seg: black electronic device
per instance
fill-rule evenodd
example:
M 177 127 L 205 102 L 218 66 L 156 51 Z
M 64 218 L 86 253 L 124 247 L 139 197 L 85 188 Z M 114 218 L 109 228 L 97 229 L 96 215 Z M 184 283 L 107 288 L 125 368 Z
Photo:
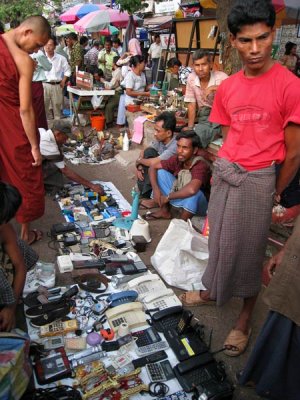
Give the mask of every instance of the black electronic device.
M 70 223 L 66 222 L 67 223 L 61 223 L 52 225 L 51 232 L 51 236 L 54 237 L 61 234 L 69 232 L 73 232 L 76 231 L 76 227 L 74 223 Z
M 224 388 L 226 392 L 231 388 L 231 395 L 232 393 L 232 389 L 226 378 L 226 374 L 224 364 L 215 360 L 211 354 L 207 352 L 191 358 L 176 365 L 173 370 L 175 375 L 183 389 L 187 392 L 193 391 L 195 387 L 202 388 L 198 390 L 200 395 L 203 393 L 203 389 L 207 386 L 207 391 L 215 395 L 222 393 Z M 216 397 L 210 396 L 209 399 L 224 399 L 229 397 Z
M 208 400 L 231 400 L 233 397 L 233 391 L 234 393 L 233 386 L 226 380 L 221 381 L 219 380 L 213 379 L 202 384 L 195 386 L 194 391 L 195 395 L 197 399 L 202 399 L 204 398 Z
M 111 263 L 107 265 L 106 264 L 104 272 L 107 276 L 111 276 L 116 275 L 120 273 L 121 273 L 121 268 L 120 270 L 121 264 L 113 263 Z
M 97 268 L 100 270 L 104 270 L 105 266 L 105 262 L 103 260 L 99 259 L 95 259 L 93 260 L 75 261 L 74 264 L 74 269 L 82 269 Z
M 81 203 L 84 208 L 88 211 L 90 211 L 94 209 L 95 208 L 94 204 L 90 201 L 82 201 L 82 203 Z
M 165 360 L 160 362 L 154 363 L 150 363 L 146 365 L 146 370 L 150 379 L 151 382 L 160 382 L 167 381 L 174 378 L 175 376 L 173 372 L 172 367 L 169 361 Z
M 177 329 L 171 329 L 164 332 L 165 337 L 170 346 L 174 352 L 178 360 L 181 361 L 189 359 L 191 357 L 208 351 L 208 347 L 201 339 L 198 333 L 191 328 L 185 330 L 184 334 L 178 334 Z
M 153 363 L 163 360 L 167 359 L 168 357 L 167 353 L 163 350 L 161 350 L 149 355 L 133 360 L 132 362 L 135 368 L 137 368 L 145 366 L 146 364 Z
M 143 262 L 138 261 L 133 264 L 125 264 L 121 266 L 121 270 L 124 275 L 129 275 L 138 274 L 143 272 L 147 272 L 148 269 L 147 268 Z
M 175 307 L 170 307 L 157 312 L 151 315 L 152 324 L 156 329 L 156 330 L 160 332 L 164 332 L 166 330 L 172 329 L 176 329 L 177 325 L 180 320 L 182 315 L 183 309 L 181 306 L 173 306 Z
M 65 246 L 72 246 L 78 243 L 79 243 L 79 241 L 75 235 L 70 235 L 72 236 L 68 236 L 64 237 L 63 242 Z
M 177 325 L 176 330 L 180 336 L 190 325 L 190 323 L 193 317 L 193 313 L 189 310 L 184 309 L 180 318 Z

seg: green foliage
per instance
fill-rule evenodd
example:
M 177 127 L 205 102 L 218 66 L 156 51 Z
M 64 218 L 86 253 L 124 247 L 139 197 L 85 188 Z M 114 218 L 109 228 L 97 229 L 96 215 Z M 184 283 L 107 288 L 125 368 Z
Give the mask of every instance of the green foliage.
M 42 15 L 44 7 L 50 4 L 50 2 L 46 0 L 45 1 L 41 0 L 2 0 L 0 3 L 0 20 L 6 23 L 10 23 L 13 25 L 18 23 L 22 21 L 27 17 L 31 15 Z M 54 5 L 60 5 L 62 1 L 58 0 L 54 0 Z
M 130 14 L 132 14 L 142 10 L 144 8 L 148 6 L 148 4 L 144 1 L 146 0 L 116 0 L 116 3 L 121 6 L 120 7 L 122 11 L 126 11 Z

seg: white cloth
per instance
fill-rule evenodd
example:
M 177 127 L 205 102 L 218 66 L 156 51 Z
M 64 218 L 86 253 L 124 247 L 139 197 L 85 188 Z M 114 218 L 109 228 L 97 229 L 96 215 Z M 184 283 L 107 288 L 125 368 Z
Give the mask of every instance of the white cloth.
M 64 76 L 69 77 L 71 76 L 71 69 L 69 64 L 68 63 L 66 58 L 59 54 L 55 53 L 54 52 L 54 56 L 51 58 L 47 56 L 47 59 L 52 63 L 52 67 L 50 71 L 46 71 L 45 73 L 46 77 L 46 81 L 51 82 L 57 82 L 61 81 L 64 77 Z
M 140 92 L 144 92 L 146 87 L 146 78 L 144 73 L 142 72 L 140 76 L 135 74 L 132 70 L 126 76 L 124 80 L 125 85 L 126 89 L 132 89 L 133 91 Z M 133 104 L 133 100 L 136 98 L 130 96 L 126 94 L 125 100 L 125 104 L 126 106 L 129 104 Z
M 44 156 L 56 156 L 60 155 L 60 152 L 53 133 L 50 129 L 46 130 L 43 128 L 39 128 L 40 138 L 40 151 L 43 157 Z M 65 165 L 64 161 L 60 161 L 53 163 L 60 169 L 64 169 Z
M 156 58 L 160 58 L 162 49 L 162 45 L 154 42 L 155 43 L 152 43 L 148 51 L 149 55 L 150 55 L 151 59 Z

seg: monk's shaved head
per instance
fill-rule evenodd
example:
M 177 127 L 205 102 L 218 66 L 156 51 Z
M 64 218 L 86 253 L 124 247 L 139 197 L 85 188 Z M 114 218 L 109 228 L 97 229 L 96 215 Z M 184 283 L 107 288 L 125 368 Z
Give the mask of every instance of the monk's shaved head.
M 20 24 L 20 28 L 24 28 L 31 29 L 37 34 L 44 36 L 45 35 L 48 39 L 51 35 L 51 28 L 49 23 L 47 19 L 42 16 L 38 15 L 34 16 L 31 16 L 27 18 Z

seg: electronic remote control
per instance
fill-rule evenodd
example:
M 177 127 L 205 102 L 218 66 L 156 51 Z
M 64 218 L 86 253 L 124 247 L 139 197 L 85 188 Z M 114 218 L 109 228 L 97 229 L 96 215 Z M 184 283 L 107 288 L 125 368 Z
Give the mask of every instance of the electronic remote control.
M 147 356 L 136 359 L 132 361 L 133 364 L 135 368 L 137 368 L 145 366 L 147 364 L 156 362 L 167 359 L 168 357 L 167 353 L 163 350 L 161 350 Z

